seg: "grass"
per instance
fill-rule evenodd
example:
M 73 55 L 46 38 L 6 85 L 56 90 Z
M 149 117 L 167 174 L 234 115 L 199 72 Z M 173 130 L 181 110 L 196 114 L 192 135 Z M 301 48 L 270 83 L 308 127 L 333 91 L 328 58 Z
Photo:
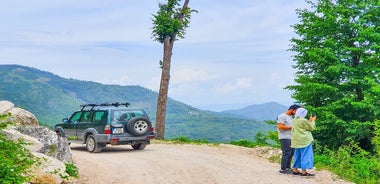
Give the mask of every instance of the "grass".
M 219 145 L 219 143 L 211 143 L 205 139 L 200 139 L 192 140 L 186 137 L 182 136 L 180 137 L 173 138 L 169 139 L 159 140 L 153 140 L 156 142 L 162 142 L 178 144 L 208 144 Z

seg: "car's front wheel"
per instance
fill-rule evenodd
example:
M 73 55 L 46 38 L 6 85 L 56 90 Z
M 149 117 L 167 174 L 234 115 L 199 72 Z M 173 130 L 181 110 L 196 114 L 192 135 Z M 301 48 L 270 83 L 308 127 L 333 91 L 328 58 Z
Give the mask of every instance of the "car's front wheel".
M 93 153 L 101 152 L 104 148 L 105 146 L 103 144 L 97 143 L 93 135 L 89 135 L 88 137 L 87 135 L 86 143 L 86 147 L 88 151 L 92 153 L 95 152 Z
M 141 150 L 145 149 L 145 148 L 147 144 L 141 143 L 135 143 L 137 144 L 133 144 L 131 145 L 134 150 Z

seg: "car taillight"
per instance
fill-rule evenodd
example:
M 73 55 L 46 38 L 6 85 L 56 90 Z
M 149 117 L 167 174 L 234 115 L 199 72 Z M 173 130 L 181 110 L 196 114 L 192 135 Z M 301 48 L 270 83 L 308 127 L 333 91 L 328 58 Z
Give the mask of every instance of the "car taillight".
M 110 125 L 106 125 L 104 128 L 104 134 L 111 134 L 111 129 Z
M 155 135 L 154 131 L 154 127 L 151 127 L 150 129 L 150 133 L 148 134 L 146 138 L 149 139 L 154 139 L 155 137 L 154 133 Z

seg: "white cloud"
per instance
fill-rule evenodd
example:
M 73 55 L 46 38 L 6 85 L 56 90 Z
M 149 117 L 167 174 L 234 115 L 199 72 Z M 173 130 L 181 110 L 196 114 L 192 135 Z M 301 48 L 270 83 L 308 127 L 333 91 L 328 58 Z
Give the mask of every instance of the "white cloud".
M 144 0 L 114 0 L 110 1 L 88 0 L 79 1 L 71 0 L 60 1 L 56 0 L 47 1 L 41 0 L 26 2 L 19 0 L 5 0 L 0 8 L 0 21 L 2 25 L 0 32 L 0 64 L 20 64 L 51 72 L 64 77 L 112 84 L 131 85 L 139 85 L 158 91 L 161 72 L 157 63 L 162 57 L 162 45 L 151 39 L 152 15 L 158 11 L 158 1 Z M 305 2 L 297 0 L 257 1 L 238 0 L 234 1 L 204 0 L 192 0 L 189 5 L 200 12 L 193 15 L 185 39 L 180 39 L 175 43 L 173 52 L 169 96 L 177 100 L 199 107 L 209 104 L 248 104 L 272 101 L 287 103 L 291 100 L 289 92 L 282 88 L 293 83 L 293 71 L 290 67 L 293 63 L 290 53 L 286 51 L 289 47 L 289 40 L 293 35 L 290 26 L 298 21 L 294 9 L 305 7 Z
M 181 68 L 183 69 L 178 69 L 173 72 L 172 76 L 172 80 L 173 84 L 189 83 L 196 82 L 207 82 L 213 79 L 217 78 L 217 76 L 213 74 L 208 72 L 205 70 L 201 68 Z
M 223 94 L 227 94 L 232 92 L 244 90 L 249 89 L 251 86 L 252 88 L 252 79 L 250 78 L 238 78 L 231 82 L 227 82 L 218 87 L 216 91 Z

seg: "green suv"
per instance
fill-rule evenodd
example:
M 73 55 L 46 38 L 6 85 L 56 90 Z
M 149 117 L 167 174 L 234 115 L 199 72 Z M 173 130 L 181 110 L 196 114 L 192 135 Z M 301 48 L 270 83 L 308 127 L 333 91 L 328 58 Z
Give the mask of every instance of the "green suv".
M 141 150 L 145 148 L 155 136 L 155 132 L 149 119 L 147 114 L 144 109 L 128 109 L 129 103 L 106 103 L 104 104 L 85 104 L 80 106 L 81 110 L 74 112 L 70 118 L 64 118 L 62 123 L 55 125 L 55 131 L 59 136 L 66 137 L 71 141 L 79 141 L 84 144 L 89 152 L 100 152 L 105 148 L 107 144 L 116 145 L 123 145 L 127 144 L 131 145 L 134 150 Z

